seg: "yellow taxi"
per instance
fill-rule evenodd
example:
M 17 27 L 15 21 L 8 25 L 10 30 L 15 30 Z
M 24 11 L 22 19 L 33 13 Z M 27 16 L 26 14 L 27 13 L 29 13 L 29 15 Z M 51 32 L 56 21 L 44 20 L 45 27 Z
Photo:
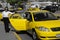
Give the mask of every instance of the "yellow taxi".
M 57 20 L 59 19 L 50 12 L 45 10 L 33 11 L 35 10 L 30 11 L 32 10 L 25 12 L 26 16 L 25 16 L 28 21 L 29 21 L 28 26 L 28 28 L 33 30 L 32 34 L 33 40 L 41 39 L 42 40 L 60 40 L 60 20 Z M 30 31 L 29 30 L 29 32 L 30 32 Z
M 33 40 L 39 40 L 37 39 L 42 40 L 60 40 L 60 20 L 50 12 L 45 10 L 34 9 L 30 9 L 26 11 L 23 15 L 24 16 L 20 16 L 23 18 L 20 18 L 15 16 L 11 16 L 10 21 L 11 25 L 13 26 L 16 31 L 26 31 L 32 35 Z M 15 18 L 16 18 L 16 19 L 15 20 Z

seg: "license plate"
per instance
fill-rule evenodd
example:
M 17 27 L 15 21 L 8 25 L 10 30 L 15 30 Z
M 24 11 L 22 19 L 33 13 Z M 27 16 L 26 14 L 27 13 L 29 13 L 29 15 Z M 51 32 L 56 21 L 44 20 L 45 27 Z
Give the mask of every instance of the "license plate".
M 59 38 L 60 38 L 60 34 L 57 34 L 56 37 Z

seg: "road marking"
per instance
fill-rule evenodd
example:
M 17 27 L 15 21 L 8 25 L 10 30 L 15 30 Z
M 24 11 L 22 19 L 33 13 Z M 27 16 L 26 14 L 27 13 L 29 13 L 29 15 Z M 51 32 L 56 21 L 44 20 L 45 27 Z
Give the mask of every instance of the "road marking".
M 18 40 L 23 40 L 21 38 L 17 33 L 13 32 Z

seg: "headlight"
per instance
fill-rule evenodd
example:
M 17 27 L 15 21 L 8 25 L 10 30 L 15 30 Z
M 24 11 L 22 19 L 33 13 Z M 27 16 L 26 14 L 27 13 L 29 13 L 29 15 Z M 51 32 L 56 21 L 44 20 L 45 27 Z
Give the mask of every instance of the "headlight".
M 44 27 L 39 27 L 40 32 L 41 31 L 44 31 L 49 32 L 49 29 Z

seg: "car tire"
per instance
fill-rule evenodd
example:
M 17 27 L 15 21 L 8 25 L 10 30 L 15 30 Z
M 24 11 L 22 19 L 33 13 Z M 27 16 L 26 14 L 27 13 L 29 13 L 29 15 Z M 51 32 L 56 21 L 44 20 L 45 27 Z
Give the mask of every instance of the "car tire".
M 38 38 L 35 30 L 32 31 L 32 36 L 33 40 L 38 40 Z

